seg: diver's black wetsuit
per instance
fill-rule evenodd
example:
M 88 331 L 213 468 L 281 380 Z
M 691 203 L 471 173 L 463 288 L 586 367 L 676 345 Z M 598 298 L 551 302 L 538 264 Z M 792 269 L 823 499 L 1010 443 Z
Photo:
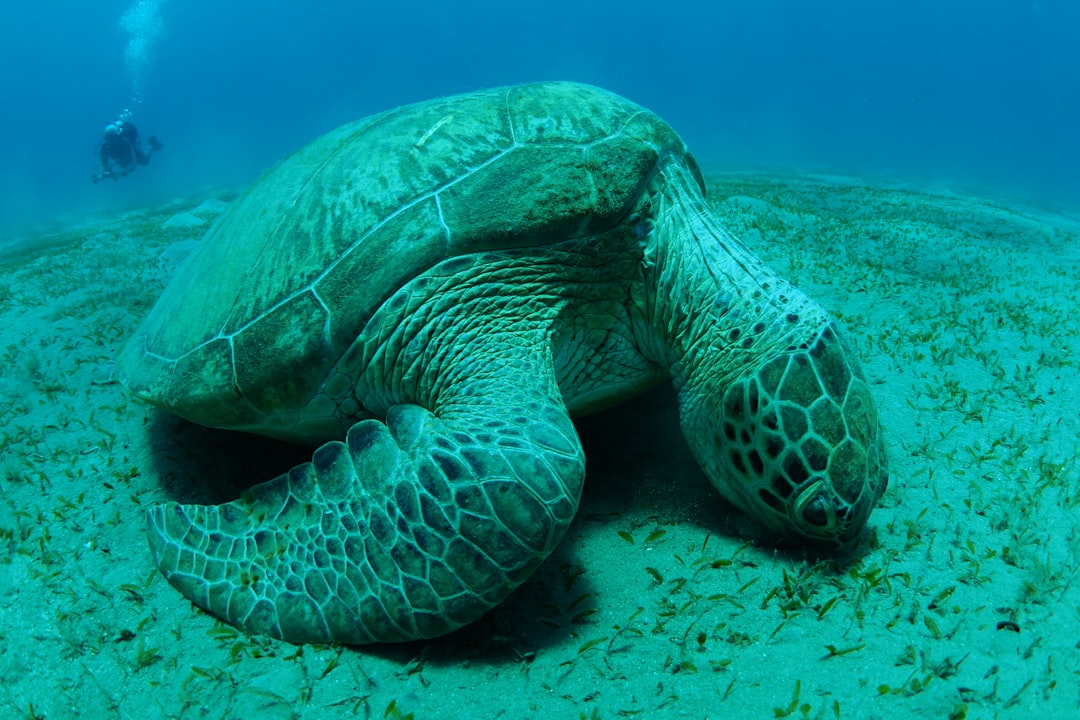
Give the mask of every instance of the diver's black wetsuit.
M 99 179 L 111 177 L 115 179 L 126 175 L 135 170 L 137 165 L 147 165 L 153 152 L 162 149 L 161 143 L 154 137 L 150 137 L 148 141 L 150 149 L 147 153 L 142 150 L 138 131 L 134 124 L 127 120 L 120 119 L 113 122 L 107 127 L 99 148 L 101 168 L 99 174 L 93 175 L 92 180 L 96 183 Z

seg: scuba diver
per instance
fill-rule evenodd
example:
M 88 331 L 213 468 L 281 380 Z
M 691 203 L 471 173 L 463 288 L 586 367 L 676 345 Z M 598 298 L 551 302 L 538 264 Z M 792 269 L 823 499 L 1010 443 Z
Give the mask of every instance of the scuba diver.
M 134 171 L 138 165 L 147 165 L 153 153 L 162 149 L 162 144 L 154 137 L 148 138 L 149 152 L 143 152 L 138 131 L 131 121 L 131 112 L 126 109 L 116 119 L 105 128 L 104 135 L 98 149 L 101 168 L 99 173 L 92 175 L 92 180 L 95 184 L 101 179 L 122 177 Z

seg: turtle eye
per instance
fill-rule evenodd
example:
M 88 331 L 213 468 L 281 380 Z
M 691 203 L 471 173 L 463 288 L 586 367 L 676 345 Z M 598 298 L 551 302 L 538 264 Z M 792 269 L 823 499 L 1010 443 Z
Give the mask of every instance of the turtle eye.
M 807 524 L 811 526 L 823 528 L 828 527 L 830 518 L 825 498 L 820 491 L 813 499 L 802 508 L 801 513 L 802 520 Z

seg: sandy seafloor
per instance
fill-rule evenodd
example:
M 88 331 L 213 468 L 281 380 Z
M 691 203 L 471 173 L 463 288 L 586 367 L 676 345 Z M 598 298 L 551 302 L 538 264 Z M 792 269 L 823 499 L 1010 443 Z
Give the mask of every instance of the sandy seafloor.
M 683 446 L 670 398 L 664 390 L 579 424 L 590 465 L 580 515 L 560 548 L 530 581 L 482 621 L 439 641 L 360 648 L 296 646 L 243 634 L 196 609 L 154 571 L 144 536 L 144 508 L 168 498 L 219 503 L 307 458 L 310 450 L 191 425 L 134 401 L 111 378 L 112 360 L 185 255 L 236 193 L 223 191 L 0 244 L 0 441 L 0 718 L 775 718 L 1080 718 L 1080 438 L 1080 221 L 972 198 L 866 185 L 848 178 L 717 176 L 709 196 L 734 233 L 843 320 L 865 365 L 887 434 L 892 481 L 853 556 L 809 558 L 768 545 L 754 526 L 715 495 Z

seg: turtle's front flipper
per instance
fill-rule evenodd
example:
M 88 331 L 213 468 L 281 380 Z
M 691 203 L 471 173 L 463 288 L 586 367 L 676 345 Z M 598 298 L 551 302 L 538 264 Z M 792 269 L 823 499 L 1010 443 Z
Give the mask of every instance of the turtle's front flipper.
M 443 390 L 435 414 L 414 404 L 391 407 L 385 424 L 367 419 L 350 428 L 346 442 L 330 442 L 315 451 L 312 461 L 248 491 L 240 500 L 221 506 L 166 504 L 148 511 L 150 543 L 156 562 L 171 583 L 196 604 L 239 626 L 292 642 L 371 643 L 438 636 L 476 620 L 524 581 L 559 542 L 575 513 L 584 474 L 584 454 L 545 361 L 510 363 L 479 377 L 459 381 L 451 391 Z

